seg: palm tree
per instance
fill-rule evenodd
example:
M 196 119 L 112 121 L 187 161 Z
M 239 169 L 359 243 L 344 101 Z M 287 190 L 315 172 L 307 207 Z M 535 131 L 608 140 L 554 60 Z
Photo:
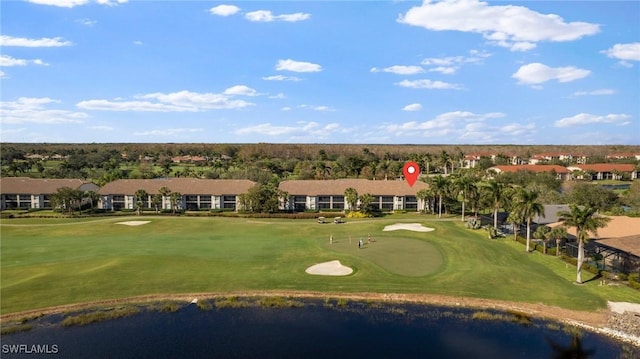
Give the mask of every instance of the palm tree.
M 136 212 L 138 216 L 141 214 L 141 211 L 144 206 L 146 200 L 147 201 L 148 200 L 148 196 L 147 192 L 143 189 L 139 189 L 134 193 L 136 208 Z
M 159 212 L 159 206 L 162 204 L 163 196 L 161 193 L 157 193 L 153 195 L 151 199 L 151 203 L 154 205 L 156 214 Z
M 538 198 L 539 196 L 539 192 L 532 190 L 528 190 L 524 188 L 521 188 L 516 191 L 514 196 L 513 211 L 519 214 L 521 219 L 525 220 L 527 224 L 526 251 L 530 252 L 531 220 L 536 216 L 540 216 L 544 217 L 544 207 L 540 202 Z
M 513 240 L 517 242 L 517 237 L 519 229 L 520 226 L 523 221 L 523 220 L 519 213 L 515 211 L 511 211 L 507 219 L 507 222 L 512 224 L 513 228 L 514 237 Z
M 423 155 L 422 162 L 424 163 L 426 171 L 424 173 L 428 175 L 430 172 L 430 165 L 433 160 L 433 155 L 430 153 L 426 153 Z
M 420 190 L 419 190 L 416 195 L 417 199 L 418 199 L 424 203 L 424 207 L 425 211 L 425 213 L 427 209 L 431 209 L 432 213 L 434 212 L 433 210 L 433 206 L 431 205 L 431 201 L 434 196 L 434 194 L 431 188 L 424 188 Z
M 172 213 L 175 214 L 178 203 L 182 196 L 180 192 L 171 192 L 170 196 L 170 200 L 172 209 Z
M 168 187 L 164 186 L 158 190 L 158 192 L 162 197 L 161 203 L 162 202 L 164 202 L 164 198 L 165 198 L 171 194 L 171 190 Z
M 350 210 L 352 211 L 356 210 L 358 199 L 358 195 L 357 190 L 351 187 L 350 187 L 346 189 L 344 194 Z
M 447 178 L 441 175 L 437 175 L 429 178 L 429 183 L 433 189 L 434 194 L 438 195 L 438 216 L 440 219 L 442 212 L 442 203 L 443 197 L 447 192 L 450 183 Z
M 73 212 L 73 205 L 77 197 L 76 190 L 69 187 L 62 187 L 57 189 L 57 191 L 51 195 L 50 199 L 54 208 L 57 207 L 68 210 L 70 216 Z
M 465 221 L 465 204 L 467 201 L 468 197 L 470 197 L 470 193 L 476 190 L 475 179 L 465 173 L 464 175 L 456 178 L 452 183 L 453 187 L 456 191 L 462 195 L 462 210 L 461 221 Z
M 445 176 L 448 172 L 447 173 L 448 168 L 448 165 L 450 161 L 450 155 L 445 151 L 447 150 L 443 150 L 440 154 L 439 158 L 440 162 L 440 163 L 443 167 Z
M 597 215 L 597 210 L 592 207 L 581 207 L 574 205 L 570 205 L 570 211 L 564 211 L 559 213 L 559 221 L 567 226 L 576 227 L 576 231 L 578 244 L 578 257 L 576 282 L 580 284 L 582 283 L 581 274 L 585 255 L 584 250 L 584 245 L 589 239 L 589 232 L 597 236 L 597 229 L 605 227 L 610 220 L 610 218 Z
M 498 212 L 501 206 L 506 202 L 507 192 L 508 187 L 494 179 L 491 180 L 483 184 L 483 188 L 485 192 L 485 196 L 489 199 L 493 209 L 494 227 L 497 231 L 498 223 Z
M 556 256 L 560 256 L 560 247 L 561 241 L 562 239 L 566 239 L 568 237 L 568 233 L 566 227 L 562 226 L 557 226 L 553 228 L 552 228 L 550 232 L 547 233 L 548 238 L 557 240 L 556 241 Z
M 84 192 L 84 197 L 89 199 L 90 200 L 91 208 L 92 210 L 94 207 L 94 205 L 95 203 L 96 205 L 100 198 L 100 196 L 97 192 L 93 191 L 88 191 Z
M 370 216 L 373 212 L 372 203 L 374 199 L 373 195 L 369 193 L 365 193 L 359 197 L 360 203 L 360 212 L 368 216 Z

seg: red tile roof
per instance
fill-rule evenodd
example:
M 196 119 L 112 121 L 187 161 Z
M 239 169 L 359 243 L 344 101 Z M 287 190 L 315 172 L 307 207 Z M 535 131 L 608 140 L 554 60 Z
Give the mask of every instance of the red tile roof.
M 502 165 L 498 166 L 494 166 L 489 168 L 489 170 L 493 169 L 497 169 L 501 172 L 506 172 L 529 171 L 538 173 L 545 172 L 549 172 L 554 171 L 559 174 L 569 173 L 569 170 L 565 167 L 557 165 Z

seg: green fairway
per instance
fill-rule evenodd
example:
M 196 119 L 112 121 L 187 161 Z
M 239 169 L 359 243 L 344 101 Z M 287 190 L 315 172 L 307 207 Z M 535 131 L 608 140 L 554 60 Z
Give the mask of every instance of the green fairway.
M 536 253 L 525 254 L 523 247 L 508 239 L 488 240 L 484 231 L 469 231 L 458 221 L 425 220 L 425 217 L 400 215 L 373 220 L 352 221 L 344 224 L 318 224 L 312 220 L 286 220 L 229 218 L 163 217 L 89 218 L 81 220 L 59 219 L 23 219 L 3 220 L 1 227 L 1 314 L 57 305 L 160 293 L 217 292 L 252 290 L 298 290 L 344 292 L 427 293 L 541 303 L 573 309 L 588 310 L 604 307 L 607 300 L 638 301 L 638 292 L 626 287 L 599 287 L 595 281 L 579 286 L 572 283 L 576 269 L 553 258 Z M 326 277 L 305 274 L 305 269 L 314 264 L 337 259 L 354 270 L 354 274 L 343 277 Z M 383 226 L 400 222 L 419 222 L 436 230 L 426 233 L 405 231 L 382 232 Z M 116 223 L 130 220 L 151 222 L 140 226 L 128 226 Z M 356 243 L 362 237 L 366 245 L 360 250 Z M 369 233 L 374 241 L 367 245 Z M 335 243 L 328 243 L 332 234 Z

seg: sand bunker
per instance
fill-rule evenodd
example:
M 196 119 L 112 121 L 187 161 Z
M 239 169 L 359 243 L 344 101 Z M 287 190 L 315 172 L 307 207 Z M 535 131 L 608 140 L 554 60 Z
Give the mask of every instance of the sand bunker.
M 150 221 L 127 221 L 125 222 L 118 222 L 115 224 L 120 224 L 130 226 L 138 226 L 146 224 L 152 222 Z
M 420 232 L 429 232 L 435 230 L 432 228 L 422 226 L 420 223 L 398 223 L 400 224 L 389 225 L 384 227 L 383 231 L 406 230 Z
M 622 314 L 626 312 L 632 312 L 639 313 L 640 315 L 640 303 L 618 302 L 612 302 L 608 301 L 608 306 L 612 312 Z
M 333 261 L 316 264 L 306 269 L 306 273 L 314 275 L 337 276 L 343 276 L 351 274 L 353 271 L 353 269 L 342 265 L 338 259 Z

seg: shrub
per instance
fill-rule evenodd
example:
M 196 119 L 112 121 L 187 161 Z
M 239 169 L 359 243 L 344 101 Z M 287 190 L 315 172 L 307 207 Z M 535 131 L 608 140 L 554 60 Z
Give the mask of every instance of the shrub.
M 347 218 L 366 218 L 369 217 L 365 214 L 359 211 L 352 211 L 347 214 Z
M 213 304 L 208 300 L 200 300 L 197 302 L 197 306 L 200 310 L 209 311 L 213 309 Z

